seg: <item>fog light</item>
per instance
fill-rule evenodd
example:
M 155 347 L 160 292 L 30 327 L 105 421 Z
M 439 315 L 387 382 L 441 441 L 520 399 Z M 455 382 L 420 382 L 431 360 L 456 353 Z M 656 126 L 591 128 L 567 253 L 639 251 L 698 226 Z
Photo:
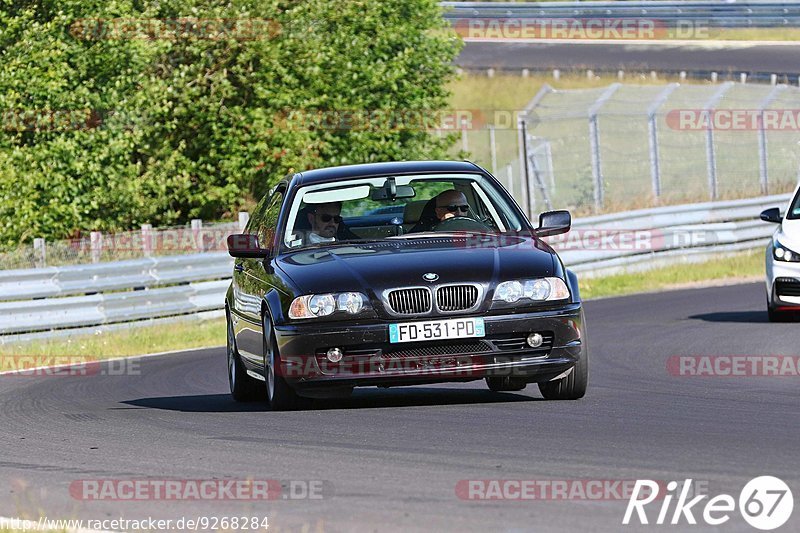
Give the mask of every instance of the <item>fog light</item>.
M 331 362 L 336 363 L 340 361 L 343 357 L 343 351 L 339 348 L 330 348 L 326 354 L 327 359 Z
M 537 333 L 533 333 L 527 336 L 526 342 L 529 346 L 533 348 L 537 348 L 541 346 L 543 342 L 543 338 L 541 334 Z

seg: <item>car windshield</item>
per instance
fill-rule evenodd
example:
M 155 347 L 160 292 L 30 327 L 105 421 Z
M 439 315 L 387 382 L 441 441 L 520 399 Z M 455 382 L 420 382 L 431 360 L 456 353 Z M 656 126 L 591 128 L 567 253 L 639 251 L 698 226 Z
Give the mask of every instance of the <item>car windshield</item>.
M 797 193 L 796 193 L 791 206 L 786 214 L 786 219 L 800 219 L 800 189 L 798 189 Z
M 310 185 L 299 189 L 289 212 L 289 219 L 283 241 L 284 247 L 289 250 L 346 242 L 435 237 L 461 232 L 480 233 L 496 233 L 521 230 L 524 226 L 519 210 L 504 192 L 482 175 L 463 175 L 424 174 L 426 175 L 373 177 Z

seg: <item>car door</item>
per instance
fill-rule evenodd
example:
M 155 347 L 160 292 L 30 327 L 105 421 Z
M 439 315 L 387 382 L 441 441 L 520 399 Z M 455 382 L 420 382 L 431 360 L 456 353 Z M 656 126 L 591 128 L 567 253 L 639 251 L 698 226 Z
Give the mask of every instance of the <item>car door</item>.
M 238 352 L 248 367 L 261 367 L 263 354 L 261 304 L 265 294 L 272 289 L 279 286 L 279 281 L 269 267 L 271 256 L 266 259 L 238 258 L 234 262 L 233 282 L 233 299 L 234 305 L 231 314 Z M 246 228 L 245 232 L 257 235 L 261 246 L 275 247 L 275 233 L 284 197 L 285 187 L 280 187 L 258 205 Z

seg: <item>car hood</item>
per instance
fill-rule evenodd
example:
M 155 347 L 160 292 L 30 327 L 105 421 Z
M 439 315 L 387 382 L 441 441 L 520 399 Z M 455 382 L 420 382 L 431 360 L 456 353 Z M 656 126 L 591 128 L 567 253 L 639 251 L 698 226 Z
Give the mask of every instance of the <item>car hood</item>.
M 499 281 L 536 277 L 552 276 L 555 268 L 554 252 L 548 245 L 531 237 L 502 237 L 444 238 L 386 241 L 311 249 L 283 255 L 278 260 L 278 265 L 304 294 L 351 291 L 375 295 L 386 288 L 426 285 L 423 275 L 430 273 L 439 276 L 435 283 L 474 282 L 494 284 Z

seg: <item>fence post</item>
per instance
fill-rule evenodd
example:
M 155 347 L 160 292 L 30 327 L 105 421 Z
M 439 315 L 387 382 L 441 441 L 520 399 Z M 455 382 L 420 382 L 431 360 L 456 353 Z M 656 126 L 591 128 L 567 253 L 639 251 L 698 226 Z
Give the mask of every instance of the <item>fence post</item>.
M 764 114 L 766 109 L 779 95 L 782 91 L 786 89 L 787 85 L 783 84 L 774 87 L 760 103 L 758 108 L 759 114 L 759 123 L 757 132 L 758 138 L 760 188 L 762 195 L 767 195 L 769 188 L 767 157 L 767 143 L 766 132 L 764 124 L 765 118 Z
M 238 220 L 239 228 L 240 232 L 244 232 L 246 226 L 249 220 L 249 212 L 245 211 L 240 211 L 238 214 Z
M 552 154 L 551 144 L 548 140 L 545 145 L 545 151 L 547 163 L 547 167 L 550 175 L 550 184 L 552 193 L 556 193 L 556 186 Z
M 648 118 L 649 149 L 652 185 L 652 192 L 657 202 L 661 195 L 660 159 L 656 115 L 657 111 L 670 95 L 680 84 L 674 83 L 669 85 L 659 93 L 653 103 L 647 109 Z
M 35 268 L 42 268 L 46 266 L 46 242 L 44 238 L 34 238 L 33 244 L 34 258 L 34 264 Z
M 599 129 L 597 114 L 605 103 L 621 85 L 620 83 L 614 83 L 608 87 L 588 110 L 589 128 L 589 135 L 592 165 L 592 171 L 594 186 L 594 208 L 596 213 L 602 209 L 604 200 L 604 188 L 600 152 Z
M 469 152 L 469 145 L 468 141 L 466 124 L 463 120 L 461 123 L 461 143 L 463 152 Z
M 722 84 L 708 100 L 703 107 L 703 112 L 708 126 L 706 132 L 707 169 L 708 175 L 709 194 L 712 201 L 716 200 L 718 195 L 718 184 L 716 160 L 714 141 L 713 112 L 716 105 L 723 96 L 735 83 L 729 81 Z
M 202 253 L 204 250 L 203 234 L 202 230 L 203 224 L 201 219 L 192 219 L 191 222 L 191 226 L 193 237 L 197 251 Z
M 507 180 L 508 185 L 508 189 L 512 196 L 514 196 L 514 185 L 513 168 L 511 164 L 508 164 L 506 168 Z
M 495 129 L 494 125 L 489 125 L 488 128 L 489 131 L 490 149 L 491 164 L 492 174 L 496 176 L 497 174 L 497 163 L 496 142 L 496 138 Z
M 520 130 L 522 138 L 522 151 L 524 155 L 522 162 L 524 166 L 521 170 L 521 176 L 523 180 L 523 188 L 525 195 L 525 203 L 526 215 L 530 218 L 532 214 L 533 201 L 530 189 L 530 182 L 528 150 L 527 137 L 528 138 L 526 121 L 523 119 L 519 121 L 521 126 Z
M 98 263 L 101 261 L 103 248 L 103 233 L 96 231 L 92 231 L 90 234 L 90 247 L 91 259 L 92 263 Z
M 522 202 L 520 202 L 523 210 L 527 209 L 528 203 L 528 199 L 526 193 L 526 188 L 524 184 L 524 180 L 526 180 L 527 168 L 527 159 L 525 151 L 525 141 L 524 139 L 525 133 L 523 128 L 524 120 L 521 116 L 517 121 L 518 137 L 517 141 L 518 145 L 518 160 L 520 171 L 520 178 L 523 182 L 521 188 Z M 530 217 L 530 213 L 526 211 L 526 216 Z
M 153 249 L 152 236 L 152 224 L 141 224 L 142 250 L 144 257 L 151 257 Z

